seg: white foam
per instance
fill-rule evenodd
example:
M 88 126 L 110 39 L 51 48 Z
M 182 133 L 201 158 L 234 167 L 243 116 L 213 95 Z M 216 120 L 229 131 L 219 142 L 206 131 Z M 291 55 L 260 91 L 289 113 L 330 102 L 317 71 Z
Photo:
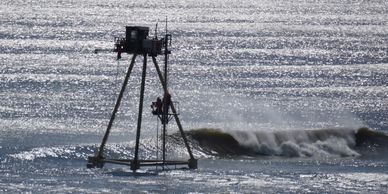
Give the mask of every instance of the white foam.
M 250 148 L 260 154 L 296 157 L 352 157 L 361 155 L 351 148 L 355 145 L 355 139 L 353 130 L 347 129 L 328 129 L 326 130 L 303 130 L 281 131 L 256 132 L 248 131 L 229 131 L 230 134 L 244 147 Z

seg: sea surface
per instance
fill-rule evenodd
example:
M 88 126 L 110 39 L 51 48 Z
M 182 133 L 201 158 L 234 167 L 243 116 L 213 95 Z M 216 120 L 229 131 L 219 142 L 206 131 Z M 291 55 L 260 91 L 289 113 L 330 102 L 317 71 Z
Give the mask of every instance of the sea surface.
M 384 0 L 189 0 L 178 1 L 146 0 L 1 0 L 0 5 L 0 193 L 387 193 L 388 186 L 388 1 Z M 142 168 L 134 174 L 127 166 L 107 164 L 102 168 L 86 169 L 87 157 L 95 155 L 103 137 L 132 55 L 122 54 L 122 59 L 116 61 L 117 53 L 107 52 L 114 47 L 114 38 L 125 36 L 125 26 L 150 26 L 150 38 L 163 36 L 166 31 L 172 35 L 171 54 L 169 58 L 169 90 L 179 109 L 179 115 L 198 163 L 198 169 L 190 170 L 172 167 L 164 168 Z M 138 56 L 104 153 L 106 157 L 133 158 L 134 144 L 140 88 L 142 61 Z M 160 159 L 160 143 L 161 123 L 151 114 L 150 103 L 163 94 L 155 69 L 148 60 L 140 151 L 140 159 Z M 172 120 L 168 126 L 167 159 L 187 159 L 188 155 L 178 134 L 176 123 Z M 93 53 L 95 49 L 106 49 L 106 52 Z M 163 64 L 163 56 L 157 56 L 159 63 Z

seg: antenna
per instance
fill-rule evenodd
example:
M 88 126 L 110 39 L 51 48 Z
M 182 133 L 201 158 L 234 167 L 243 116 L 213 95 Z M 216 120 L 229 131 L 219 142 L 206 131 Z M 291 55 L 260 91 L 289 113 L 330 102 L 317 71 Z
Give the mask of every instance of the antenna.
M 166 19 L 165 26 L 166 34 L 168 34 L 168 16 L 166 14 Z
M 156 39 L 157 41 L 158 37 L 157 34 L 158 36 L 157 28 L 158 30 L 158 21 L 155 26 L 155 30 L 154 39 Z
M 167 82 L 168 78 L 168 72 L 167 74 L 168 70 L 168 64 L 167 66 L 168 60 L 168 56 L 169 52 L 168 47 L 169 38 L 168 31 L 168 16 L 166 16 L 165 29 L 166 32 L 165 37 L 165 44 L 164 42 L 165 49 L 164 47 L 165 51 L 164 53 L 165 55 L 165 59 L 164 63 L 165 62 L 164 70 L 165 76 L 164 74 L 165 82 L 166 87 L 168 82 L 168 80 Z

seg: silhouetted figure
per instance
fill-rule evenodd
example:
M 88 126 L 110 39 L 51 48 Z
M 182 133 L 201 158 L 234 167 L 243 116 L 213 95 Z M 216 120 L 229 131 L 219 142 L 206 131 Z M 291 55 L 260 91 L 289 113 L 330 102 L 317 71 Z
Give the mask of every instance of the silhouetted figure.
M 171 95 L 169 93 L 165 93 L 163 99 L 163 113 L 167 115 L 168 113 L 169 107 L 171 103 Z
M 168 117 L 169 105 L 170 107 L 171 101 L 171 95 L 169 93 L 165 93 L 163 99 L 163 114 L 162 119 L 161 119 L 163 124 L 169 123 L 168 122 L 169 118 Z
M 153 111 L 151 112 L 155 115 L 160 115 L 162 112 L 163 103 L 161 99 L 159 98 L 161 97 L 158 97 L 156 102 L 153 102 L 151 108 L 152 106 Z

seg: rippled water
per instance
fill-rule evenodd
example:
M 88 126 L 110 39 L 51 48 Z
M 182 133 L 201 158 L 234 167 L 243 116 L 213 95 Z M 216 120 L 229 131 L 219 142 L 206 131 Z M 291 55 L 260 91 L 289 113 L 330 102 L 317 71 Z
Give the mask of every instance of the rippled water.
M 378 146 L 352 150 L 361 155 L 350 157 L 327 156 L 323 157 L 286 157 L 282 156 L 238 157 L 220 157 L 194 150 L 199 159 L 199 169 L 194 171 L 180 170 L 161 171 L 150 169 L 134 175 L 127 167 L 108 165 L 102 169 L 85 169 L 86 158 L 95 153 L 104 132 L 131 56 L 123 54 L 123 59 L 117 62 L 115 53 L 92 53 L 97 48 L 113 48 L 113 37 L 124 35 L 126 25 L 150 26 L 152 37 L 155 24 L 159 22 L 159 36 L 165 32 L 164 21 L 168 15 L 168 30 L 173 38 L 170 62 L 170 85 L 174 100 L 178 101 L 183 124 L 185 129 L 208 128 L 221 128 L 224 132 L 233 134 L 237 131 L 274 134 L 278 131 L 346 128 L 355 130 L 364 126 L 386 133 L 388 129 L 388 2 L 381 0 L 352 0 L 244 1 L 125 1 L 119 0 L 99 1 L 49 0 L 12 1 L 4 0 L 0 2 L 0 132 L 0 191 L 9 193 L 22 192 L 41 193 L 45 192 L 108 193 L 126 192 L 175 193 L 198 192 L 239 192 L 250 193 L 289 192 L 384 193 L 388 186 L 388 171 L 386 159 Z M 133 73 L 108 146 L 108 154 L 120 156 L 132 156 L 140 80 L 141 61 L 139 59 Z M 144 113 L 142 157 L 151 158 L 156 151 L 155 144 L 156 118 Z M 149 65 L 146 89 L 145 109 L 162 91 L 153 68 Z M 172 149 L 175 145 L 170 142 L 171 157 L 187 157 L 182 149 Z M 327 145 L 327 142 L 309 142 L 314 145 Z M 172 124 L 168 132 L 174 134 L 176 126 Z M 371 152 L 367 157 L 362 154 Z

